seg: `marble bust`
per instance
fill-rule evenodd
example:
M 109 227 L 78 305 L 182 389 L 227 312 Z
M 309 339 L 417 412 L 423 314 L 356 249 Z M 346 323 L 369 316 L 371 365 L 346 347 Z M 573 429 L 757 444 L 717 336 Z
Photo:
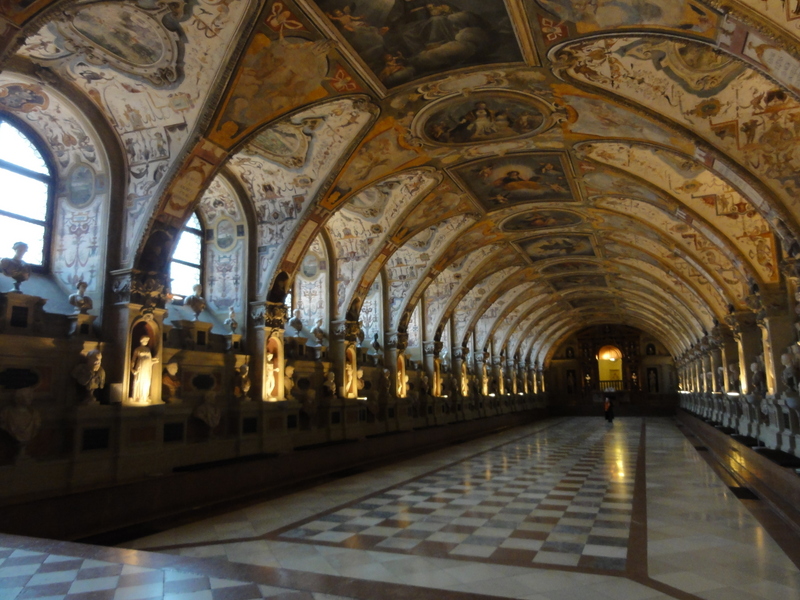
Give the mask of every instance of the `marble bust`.
M 83 389 L 83 396 L 80 402 L 85 405 L 92 404 L 97 404 L 97 400 L 94 395 L 95 390 L 102 389 L 105 385 L 106 374 L 101 365 L 102 359 L 102 354 L 100 350 L 95 349 L 87 353 L 85 361 L 76 365 L 72 372 L 72 376 Z
M 23 242 L 16 242 L 12 248 L 14 251 L 14 257 L 0 259 L 0 272 L 11 278 L 15 281 L 13 292 L 21 293 L 20 286 L 22 282 L 27 281 L 30 277 L 31 270 L 29 265 L 22 260 L 24 255 L 28 249 L 28 245 Z
M 75 312 L 81 314 L 87 314 L 93 307 L 93 302 L 91 298 L 85 294 L 88 284 L 81 280 L 76 286 L 77 292 L 69 296 L 69 303 L 75 307 Z
M 202 285 L 196 283 L 193 287 L 193 293 L 185 298 L 184 305 L 189 307 L 194 312 L 195 316 L 194 321 L 198 320 L 199 315 L 206 307 L 206 302 L 202 296 Z

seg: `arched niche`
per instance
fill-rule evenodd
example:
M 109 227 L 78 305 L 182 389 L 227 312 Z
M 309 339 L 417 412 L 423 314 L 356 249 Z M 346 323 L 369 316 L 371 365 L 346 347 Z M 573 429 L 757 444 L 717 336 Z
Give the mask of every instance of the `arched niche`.
M 358 396 L 357 365 L 357 354 L 354 345 L 349 345 L 345 351 L 344 373 L 342 391 L 342 396 L 346 398 L 355 398 Z
M 285 360 L 284 345 L 281 339 L 275 335 L 271 335 L 267 341 L 264 360 L 263 392 L 262 397 L 265 402 L 275 402 L 284 399 L 284 368 Z
M 128 365 L 126 371 L 127 381 L 125 387 L 126 391 L 125 398 L 128 404 L 135 406 L 145 406 L 161 403 L 161 387 L 162 371 L 160 367 L 162 355 L 161 328 L 155 320 L 148 313 L 141 318 L 134 320 L 130 328 L 128 356 Z
M 396 392 L 398 398 L 406 398 L 408 390 L 408 377 L 406 373 L 406 357 L 401 353 L 397 356 L 396 368 Z

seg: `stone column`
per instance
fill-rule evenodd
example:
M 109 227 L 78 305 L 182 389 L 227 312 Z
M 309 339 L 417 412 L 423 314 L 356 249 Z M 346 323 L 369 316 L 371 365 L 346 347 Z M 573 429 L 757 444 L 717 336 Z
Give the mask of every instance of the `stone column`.
M 750 365 L 761 352 L 763 348 L 761 334 L 756 322 L 756 315 L 750 311 L 737 311 L 728 316 L 726 320 L 731 329 L 732 333 L 737 345 L 740 371 L 740 388 L 743 395 L 752 393 L 752 374 L 750 370 Z

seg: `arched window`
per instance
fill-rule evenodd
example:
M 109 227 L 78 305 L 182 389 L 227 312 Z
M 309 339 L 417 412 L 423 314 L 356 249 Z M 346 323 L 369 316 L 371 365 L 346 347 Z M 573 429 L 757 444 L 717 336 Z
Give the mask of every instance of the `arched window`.
M 182 298 L 192 294 L 194 285 L 202 283 L 203 253 L 203 228 L 197 214 L 192 215 L 182 230 L 178 242 L 174 251 L 170 267 L 170 276 L 172 281 L 171 290 L 174 296 Z
M 0 240 L 6 241 L 9 247 L 18 240 L 24 242 L 29 246 L 24 258 L 25 262 L 35 266 L 45 266 L 48 250 L 51 188 L 54 181 L 50 170 L 41 153 L 30 139 L 11 122 L 0 115 L 0 191 Z

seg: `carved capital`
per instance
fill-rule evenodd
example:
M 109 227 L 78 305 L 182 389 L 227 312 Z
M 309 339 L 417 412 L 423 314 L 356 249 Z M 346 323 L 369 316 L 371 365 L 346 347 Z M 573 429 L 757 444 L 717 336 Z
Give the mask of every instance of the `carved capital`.
M 438 355 L 438 352 L 441 348 L 441 342 L 438 342 L 440 348 L 436 349 L 436 342 L 432 341 L 423 341 L 423 356 L 433 356 Z
M 359 339 L 359 335 L 361 332 L 361 328 L 358 321 L 344 321 L 344 332 L 343 336 L 345 340 L 352 343 L 356 343 Z
M 398 345 L 398 334 L 395 332 L 386 332 L 384 337 L 385 341 L 386 347 L 390 349 L 397 349 Z
M 787 258 L 781 261 L 779 266 L 781 271 L 785 277 L 795 280 L 795 285 L 799 285 L 797 280 L 800 280 L 800 257 L 795 257 L 791 258 Z
M 284 303 L 267 302 L 264 306 L 264 326 L 273 330 L 283 330 L 288 314 L 288 309 Z
M 266 308 L 264 302 L 254 302 L 250 304 L 250 313 L 249 311 L 250 318 L 254 326 L 259 327 L 263 327 L 265 323 Z
M 331 324 L 331 336 L 333 340 L 342 341 L 347 339 L 348 329 L 348 323 L 353 323 L 346 321 L 333 321 Z
M 468 353 L 468 348 L 458 346 L 460 347 L 452 347 L 452 355 L 454 360 L 464 360 Z
M 397 332 L 397 347 L 398 351 L 403 351 L 407 348 L 408 342 L 408 333 L 404 332 Z

